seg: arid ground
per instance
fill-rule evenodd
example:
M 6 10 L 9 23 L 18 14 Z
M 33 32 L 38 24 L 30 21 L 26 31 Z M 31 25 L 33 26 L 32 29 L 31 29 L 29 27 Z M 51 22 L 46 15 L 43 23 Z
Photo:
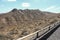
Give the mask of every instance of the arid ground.
M 37 31 L 51 24 L 52 24 L 57 21 L 60 21 L 60 14 L 58 13 L 47 12 L 41 11 L 37 9 L 36 10 L 30 9 L 24 9 L 26 10 L 18 9 L 20 10 L 16 9 L 15 9 L 11 10 L 11 11 L 6 13 L 0 14 L 0 40 L 9 40 L 10 38 L 10 40 L 19 38 L 25 36 L 29 34 Z

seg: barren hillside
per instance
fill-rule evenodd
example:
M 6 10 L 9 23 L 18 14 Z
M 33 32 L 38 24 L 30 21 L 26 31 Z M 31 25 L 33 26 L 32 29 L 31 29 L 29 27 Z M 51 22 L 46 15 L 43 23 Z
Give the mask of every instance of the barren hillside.
M 9 40 L 10 39 L 11 40 L 25 36 L 36 31 L 41 29 L 42 28 L 46 27 L 46 26 L 51 24 L 59 20 L 60 20 L 60 14 L 58 13 L 54 14 L 56 13 L 46 12 L 44 12 L 37 9 L 38 10 L 31 10 L 27 9 L 23 10 L 19 9 L 20 10 L 16 9 L 13 9 L 13 10 L 9 12 L 4 14 L 0 14 L 0 40 Z

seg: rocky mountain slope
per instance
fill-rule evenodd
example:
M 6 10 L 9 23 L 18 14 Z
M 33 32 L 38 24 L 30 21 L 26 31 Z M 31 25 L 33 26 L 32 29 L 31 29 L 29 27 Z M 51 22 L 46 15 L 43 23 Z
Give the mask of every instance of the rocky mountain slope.
M 18 9 L 20 10 L 16 9 L 13 9 L 13 10 L 7 13 L 1 14 L 0 15 L 0 40 L 9 40 L 10 39 L 11 40 L 19 38 L 27 35 L 41 29 L 42 28 L 46 27 L 46 26 L 51 24 L 59 20 L 60 20 L 60 14 L 58 12 L 57 14 L 49 12 L 44 12 L 37 9 L 35 10 L 26 9 L 24 10 Z

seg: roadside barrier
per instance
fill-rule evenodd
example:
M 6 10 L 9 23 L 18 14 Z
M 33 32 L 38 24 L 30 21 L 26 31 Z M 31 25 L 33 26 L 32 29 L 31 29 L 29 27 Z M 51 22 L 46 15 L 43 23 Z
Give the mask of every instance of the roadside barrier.
M 40 38 L 46 33 L 53 29 L 59 25 L 60 25 L 60 22 L 58 21 L 42 29 L 30 34 L 21 38 L 15 39 L 18 40 L 39 40 L 36 38 L 40 37 Z

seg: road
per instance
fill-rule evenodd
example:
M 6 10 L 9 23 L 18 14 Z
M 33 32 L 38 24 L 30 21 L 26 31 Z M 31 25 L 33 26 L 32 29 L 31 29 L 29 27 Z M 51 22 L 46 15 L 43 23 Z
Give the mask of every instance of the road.
M 60 26 L 48 39 L 46 40 L 60 40 Z
M 49 32 L 41 38 L 38 40 L 60 40 L 60 25 L 58 25 L 58 26 Z

